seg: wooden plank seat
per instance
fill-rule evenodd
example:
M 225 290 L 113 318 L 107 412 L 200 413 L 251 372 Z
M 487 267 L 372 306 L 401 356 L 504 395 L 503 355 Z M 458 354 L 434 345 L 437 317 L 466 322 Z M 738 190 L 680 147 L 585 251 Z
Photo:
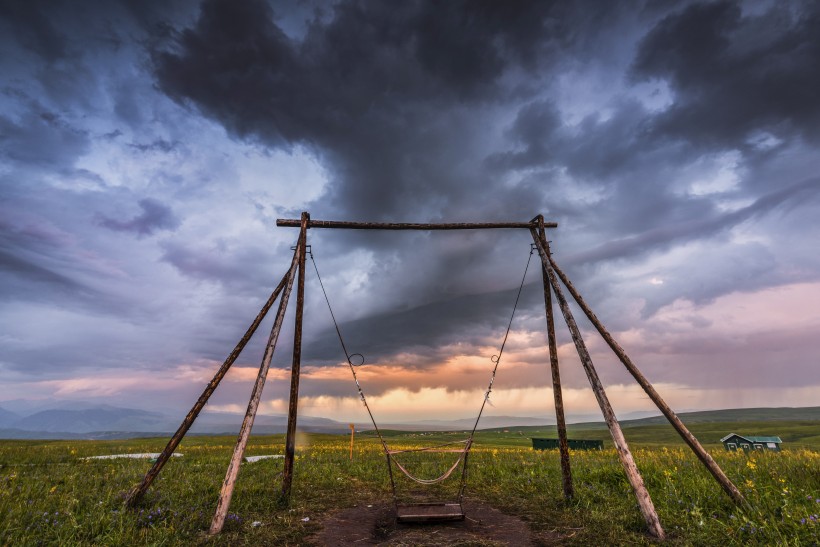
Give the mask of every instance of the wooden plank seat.
M 465 515 L 461 504 L 455 503 L 422 503 L 418 504 L 397 505 L 397 522 L 412 523 L 459 521 L 464 520 Z

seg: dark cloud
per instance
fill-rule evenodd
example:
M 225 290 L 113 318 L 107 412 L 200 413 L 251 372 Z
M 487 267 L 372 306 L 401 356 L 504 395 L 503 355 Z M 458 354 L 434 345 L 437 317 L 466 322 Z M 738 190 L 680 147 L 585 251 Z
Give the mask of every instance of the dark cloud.
M 591 274 L 573 265 L 648 257 L 684 242 L 717 237 L 739 224 L 770 213 L 784 202 L 797 203 L 817 187 L 812 181 L 753 198 L 753 204 L 727 214 L 711 196 L 687 195 L 662 179 L 675 176 L 676 167 L 725 150 L 726 141 L 715 130 L 707 140 L 683 144 L 659 138 L 676 112 L 697 107 L 700 117 L 719 120 L 730 97 L 751 84 L 757 55 L 788 48 L 786 34 L 803 29 L 810 18 L 802 11 L 793 22 L 783 18 L 766 42 L 743 50 L 741 29 L 760 23 L 761 16 L 744 17 L 736 4 L 695 4 L 667 14 L 675 5 L 640 6 L 636 16 L 653 28 L 629 39 L 637 46 L 629 78 L 613 71 L 611 78 L 625 85 L 659 78 L 670 81 L 673 104 L 656 112 L 634 97 L 620 96 L 608 104 L 609 112 L 594 112 L 571 126 L 555 97 L 537 86 L 561 69 L 579 62 L 583 54 L 602 55 L 601 44 L 617 44 L 618 26 L 606 29 L 606 22 L 627 26 L 622 10 L 585 11 L 558 4 L 471 5 L 471 10 L 457 4 L 405 3 L 399 8 L 340 1 L 328 15 L 314 17 L 303 36 L 294 37 L 276 24 L 276 9 L 264 3 L 248 3 L 238 10 L 221 1 L 203 2 L 197 24 L 181 32 L 175 47 L 154 53 L 155 74 L 160 88 L 171 97 L 217 120 L 238 137 L 277 147 L 307 146 L 322 159 L 332 176 L 324 196 L 311 207 L 315 217 L 329 210 L 335 217 L 397 220 L 501 218 L 528 218 L 542 209 L 600 236 L 582 252 L 560 249 L 572 274 Z M 470 300 L 493 302 L 501 293 L 490 284 L 471 292 L 468 272 L 483 261 L 510 261 L 513 256 L 499 241 L 479 236 L 457 248 L 417 235 L 412 246 L 397 242 L 394 234 L 315 235 L 334 258 L 361 247 L 378 253 L 367 280 L 373 294 L 390 294 L 381 304 L 368 303 L 366 316 L 345 326 L 355 338 L 378 332 L 375 351 L 380 357 L 410 346 L 420 353 L 470 334 L 477 312 Z M 735 114 L 725 122 L 748 155 L 758 152 L 744 143 L 749 131 L 773 129 Z M 785 112 L 757 97 L 735 101 L 739 113 L 757 99 L 760 119 L 784 119 Z M 172 262 L 200 276 L 221 268 L 180 257 Z M 716 279 L 694 299 L 710 299 L 728 287 Z M 336 347 L 332 340 L 315 349 L 316 357 L 330 358 Z M 497 123 L 500 111 L 515 113 L 510 125 Z M 434 312 L 430 321 L 423 306 L 450 302 Z M 789 44 L 812 43 L 815 38 L 801 35 Z M 644 310 L 649 314 L 667 301 L 658 300 Z M 523 86 L 517 71 L 532 74 Z M 402 331 L 416 333 L 405 339 L 392 334 Z M 748 75 L 736 84 L 734 74 Z M 722 89 L 708 96 L 701 90 Z
M 609 241 L 596 248 L 581 253 L 571 254 L 566 260 L 566 264 L 593 262 L 615 259 L 627 259 L 633 256 L 650 252 L 660 252 L 678 242 L 708 237 L 729 229 L 758 216 L 766 215 L 779 208 L 786 214 L 793 207 L 820 200 L 820 178 L 811 178 L 770 193 L 760 198 L 750 205 L 733 212 L 713 215 L 709 217 L 676 223 L 663 224 L 656 228 L 631 237 Z
M 221 241 L 211 247 L 205 247 L 194 244 L 183 244 L 179 242 L 170 241 L 164 243 L 161 260 L 170 264 L 188 278 L 218 283 L 233 291 L 237 290 L 244 294 L 259 294 L 267 288 L 273 289 L 288 267 L 283 263 L 278 267 L 271 259 L 269 249 L 259 246 L 243 246 L 234 241 Z
M 51 292 L 42 290 L 44 285 L 62 293 L 87 293 L 88 289 L 61 269 L 61 265 L 44 257 L 52 256 L 68 244 L 66 235 L 58 232 L 48 226 L 31 223 L 22 226 L 6 218 L 0 220 L 0 271 L 6 279 L 0 290 L 5 299 L 19 298 L 26 293 L 44 292 L 49 297 Z M 34 287 L 23 288 L 32 283 Z
M 178 143 L 169 141 L 162 139 L 158 139 L 150 143 L 136 143 L 130 144 L 131 147 L 142 152 L 159 152 L 168 153 L 174 150 L 178 147 Z
M 548 45 L 564 31 L 550 15 L 558 9 L 548 3 L 478 3 L 467 8 L 456 4 L 439 5 L 425 2 L 366 6 L 348 1 L 335 5 L 331 21 L 314 20 L 302 42 L 293 41 L 274 23 L 272 10 L 263 2 L 247 2 L 239 9 L 229 2 L 205 1 L 197 26 L 183 31 L 175 51 L 155 54 L 156 74 L 161 89 L 180 102 L 191 102 L 238 136 L 280 146 L 302 143 L 313 146 L 335 173 L 327 200 L 333 202 L 338 214 L 385 218 L 425 209 L 426 217 L 463 210 L 458 198 L 472 199 L 460 179 L 473 170 L 457 175 L 457 164 L 471 155 L 467 148 L 478 136 L 477 131 L 493 130 L 465 108 L 493 104 L 509 93 L 503 78 L 513 67 L 532 68 L 551 59 Z
M 775 2 L 765 13 L 744 15 L 741 3 L 721 1 L 691 4 L 664 18 L 642 41 L 633 66 L 635 79 L 658 78 L 671 82 L 676 104 L 652 122 L 651 136 L 687 139 L 699 147 L 710 146 L 747 148 L 756 131 L 765 131 L 781 139 L 799 136 L 814 141 L 820 136 L 820 106 L 816 93 L 820 83 L 816 66 L 820 53 L 820 11 L 816 2 Z
M 23 46 L 35 52 L 44 59 L 50 62 L 54 62 L 68 55 L 66 38 L 52 21 L 41 2 L 2 2 L 0 6 L 0 24 L 5 28 L 5 32 L 12 36 Z
M 29 281 L 44 283 L 71 291 L 84 290 L 83 286 L 75 281 L 61 274 L 10 253 L 0 250 L 0 271 L 9 278 L 3 285 L 2 293 L 7 298 L 19 294 L 14 282 L 18 278 L 22 277 Z
M 538 100 L 526 105 L 519 110 L 513 123 L 507 132 L 515 144 L 519 145 L 519 150 L 494 153 L 485 159 L 485 165 L 500 173 L 509 170 L 518 170 L 549 165 L 555 162 L 556 158 L 553 142 L 563 125 L 560 113 L 555 105 L 550 100 Z
M 13 210 L 0 204 L 0 299 L 3 303 L 4 314 L 0 314 L 5 339 L 0 356 L 0 367 L 28 374 L 47 374 L 51 367 L 65 365 L 68 372 L 78 363 L 84 365 L 97 360 L 96 356 L 88 357 L 88 348 L 76 343 L 77 338 L 65 336 L 65 332 L 81 330 L 102 315 L 113 321 L 132 305 L 125 303 L 128 299 L 114 293 L 108 283 L 112 273 L 103 269 L 94 253 L 78 246 L 75 236 L 61 230 L 45 217 L 25 211 Z M 63 325 L 61 319 L 72 316 L 73 321 Z M 62 346 L 60 351 L 55 351 L 55 346 Z
M 33 102 L 30 109 L 15 119 L 0 115 L 0 153 L 8 161 L 17 162 L 27 167 L 35 167 L 39 169 L 51 169 L 71 166 L 77 157 L 88 150 L 91 141 L 86 131 L 74 127 L 57 114 Z
M 118 220 L 101 215 L 99 219 L 99 225 L 114 231 L 134 233 L 141 237 L 151 235 L 157 231 L 164 230 L 175 230 L 182 223 L 168 206 L 152 198 L 146 198 L 137 202 L 143 212 L 128 220 Z
M 273 228 L 273 218 L 310 210 L 314 218 L 407 221 L 527 220 L 541 211 L 561 224 L 551 235 L 555 256 L 606 324 L 621 332 L 637 328 L 657 344 L 638 345 L 656 379 L 679 379 L 734 358 L 721 381 L 765 365 L 774 371 L 772 353 L 742 341 L 723 354 L 707 320 L 685 324 L 696 336 L 649 324 L 675 301 L 705 303 L 730 293 L 818 280 L 820 268 L 811 237 L 818 218 L 818 58 L 818 6 L 809 2 L 608 2 L 595 5 L 563 2 L 290 2 L 178 2 L 122 0 L 102 3 L 0 2 L 0 69 L 5 77 L 0 97 L 0 261 L 3 297 L 16 311 L 0 313 L 5 335 L 0 367 L 43 372 L 52 362 L 65 371 L 121 366 L 172 369 L 174 364 L 223 359 L 288 265 L 297 231 Z M 406 367 L 410 375 L 436 369 L 457 348 L 493 347 L 503 333 L 529 246 L 528 232 L 458 234 L 315 232 L 309 234 L 344 335 L 369 361 Z M 304 352 L 323 375 L 342 353 L 310 270 Z M 538 277 L 527 282 L 520 311 L 523 328 L 543 327 L 543 298 Z M 288 319 L 273 366 L 288 367 L 292 322 Z M 258 336 L 242 364 L 258 365 L 265 336 Z M 692 343 L 720 356 L 686 364 Z M 516 386 L 524 386 L 541 353 L 514 374 Z M 810 337 L 802 336 L 789 361 L 811 353 Z M 343 393 L 331 380 L 320 380 L 311 393 Z M 44 332 L 64 334 L 51 346 L 38 346 Z M 436 385 L 462 387 L 462 379 L 442 378 Z M 388 378 L 374 386 L 381 392 L 399 385 Z M 789 342 L 786 334 L 771 339 L 772 346 Z
M 394 357 L 398 350 L 415 354 L 423 360 L 417 363 L 404 363 L 408 366 L 424 366 L 441 362 L 443 347 L 453 342 L 453 325 L 458 325 L 458 343 L 468 346 L 484 344 L 494 336 L 498 340 L 488 343 L 499 347 L 503 338 L 503 330 L 509 321 L 517 289 L 477 295 L 470 295 L 440 301 L 392 313 L 375 314 L 359 320 L 347 321 L 342 318 L 340 327 L 349 352 L 365 354 L 368 362 L 378 362 Z M 335 332 L 332 328 L 319 333 L 305 354 L 308 359 L 332 362 L 344 361 L 344 355 Z M 528 290 L 529 297 L 533 291 Z
M 227 2 L 205 2 L 196 25 L 181 32 L 176 48 L 154 54 L 158 86 L 176 101 L 191 105 L 224 125 L 233 135 L 273 146 L 306 146 L 321 158 L 331 177 L 325 195 L 310 208 L 316 218 L 324 212 L 334 217 L 403 220 L 532 218 L 544 197 L 537 184 L 504 185 L 483 174 L 475 149 L 487 138 L 496 139 L 501 129 L 487 118 L 519 90 L 508 79 L 515 70 L 533 70 L 555 63 L 558 44 L 572 39 L 565 16 L 571 10 L 559 4 L 541 3 L 442 5 L 424 2 L 391 5 L 338 2 L 329 17 L 313 18 L 301 40 L 293 39 L 275 23 L 276 10 L 263 3 L 248 3 L 238 10 Z M 493 301 L 497 288 L 489 281 L 500 277 L 499 263 L 511 258 L 512 250 L 488 253 L 488 248 L 514 238 L 472 235 L 456 245 L 423 235 L 367 234 L 311 234 L 324 256 L 355 268 L 347 256 L 358 247 L 375 252 L 375 263 L 366 267 L 371 292 L 389 294 L 385 299 L 357 304 L 371 315 L 383 312 L 392 317 L 390 306 L 415 309 L 422 305 L 468 293 Z M 421 313 L 383 322 L 381 330 L 394 350 L 406 343 L 428 345 L 433 329 Z M 436 343 L 463 330 L 467 315 L 455 313 L 450 323 L 440 309 Z M 176 254 L 165 257 L 180 269 L 215 272 L 220 268 Z M 411 342 L 387 335 L 389 330 L 403 322 L 422 333 Z M 365 332 L 380 320 L 375 319 L 352 330 Z M 376 351 L 385 356 L 391 350 L 382 343 Z M 522 235 L 522 250 L 528 248 L 527 235 Z

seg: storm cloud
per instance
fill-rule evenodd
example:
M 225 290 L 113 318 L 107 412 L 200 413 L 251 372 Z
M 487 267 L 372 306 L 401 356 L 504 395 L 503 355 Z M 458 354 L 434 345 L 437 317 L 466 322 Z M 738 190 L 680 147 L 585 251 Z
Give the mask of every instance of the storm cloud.
M 793 310 L 804 321 L 779 330 L 753 323 L 724 331 L 714 319 L 716 303 L 769 302 L 770 291 L 809 295 L 820 283 L 820 260 L 814 251 L 820 207 L 818 63 L 820 10 L 814 2 L 613 2 L 595 6 L 564 2 L 287 2 L 207 0 L 191 3 L 98 2 L 76 8 L 68 2 L 0 3 L 3 85 L 0 94 L 0 261 L 5 334 L 0 370 L 12 371 L 20 384 L 47 377 L 56 364 L 63 380 L 102 371 L 205 374 L 226 355 L 288 265 L 297 231 L 275 227 L 275 219 L 310 211 L 314 219 L 388 221 L 525 221 L 540 213 L 560 225 L 549 233 L 557 262 L 655 381 L 703 387 L 719 361 L 715 382 L 731 388 L 731 375 L 743 371 L 744 389 L 795 385 L 793 376 L 767 374 L 787 353 L 801 375 L 817 349 L 805 332 L 818 320 L 809 307 Z M 528 232 L 384 233 L 310 230 L 310 243 L 337 318 L 350 346 L 390 373 L 374 382 L 384 394 L 408 381 L 411 389 L 463 385 L 445 363 L 486 362 L 504 333 L 530 249 Z M 305 355 L 316 383 L 305 383 L 310 396 L 341 396 L 345 388 L 329 371 L 344 358 L 312 268 L 309 264 Z M 545 354 L 534 350 L 545 342 L 540 270 L 534 265 L 526 278 L 510 350 L 512 384 L 520 388 Z M 288 322 L 273 367 L 287 369 L 292 329 Z M 44 315 L 52 328 L 70 333 L 38 348 Z M 255 340 L 240 364 L 255 367 L 264 340 Z M 626 382 L 606 364 L 601 374 L 608 383 Z M 746 338 L 766 331 L 766 351 Z M 568 386 L 583 386 L 583 375 L 568 373 Z M 561 331 L 562 355 L 571 355 L 567 334 Z M 548 386 L 547 376 L 538 376 L 531 385 Z M 101 324 L 110 342 L 97 340 Z M 727 336 L 744 341 L 721 346 Z
M 120 220 L 103 216 L 99 220 L 100 225 L 113 231 L 132 232 L 140 236 L 150 235 L 159 230 L 172 230 L 178 227 L 180 223 L 169 207 L 151 198 L 146 198 L 139 201 L 139 206 L 143 212 L 127 220 Z

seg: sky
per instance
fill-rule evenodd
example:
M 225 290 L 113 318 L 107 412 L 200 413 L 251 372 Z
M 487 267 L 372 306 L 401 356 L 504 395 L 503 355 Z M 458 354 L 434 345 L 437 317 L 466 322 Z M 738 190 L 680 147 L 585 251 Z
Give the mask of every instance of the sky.
M 313 219 L 397 222 L 526 222 L 539 213 L 559 225 L 548 234 L 556 261 L 610 331 L 670 405 L 678 411 L 765 406 L 816 406 L 820 400 L 820 153 L 820 4 L 808 1 L 688 2 L 297 1 L 0 1 L 0 406 L 11 410 L 61 402 L 88 402 L 184 414 L 237 342 L 289 266 L 298 231 L 275 223 L 308 211 Z M 366 356 L 358 377 L 378 420 L 454 419 L 476 416 L 507 326 L 531 249 L 528 231 L 384 232 L 313 230 L 308 240 L 348 349 Z M 531 263 L 488 406 L 489 415 L 554 417 L 540 270 Z M 307 274 L 300 413 L 343 420 L 367 420 L 310 261 Z M 653 409 L 651 403 L 575 307 L 596 367 L 619 416 Z M 272 316 L 243 353 L 207 407 L 211 411 L 244 411 L 259 365 Z M 559 320 L 558 341 L 566 411 L 572 417 L 599 412 L 569 335 Z M 295 312 L 289 310 L 260 407 L 265 414 L 286 411 Z

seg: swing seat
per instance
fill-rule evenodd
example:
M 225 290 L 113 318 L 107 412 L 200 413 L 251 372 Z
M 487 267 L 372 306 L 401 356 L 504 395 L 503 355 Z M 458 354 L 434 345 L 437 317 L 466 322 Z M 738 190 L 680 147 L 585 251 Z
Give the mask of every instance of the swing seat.
M 423 523 L 436 522 L 461 521 L 465 519 L 465 515 L 461 504 L 457 503 L 421 503 L 413 504 L 397 505 L 397 522 L 406 523 Z

